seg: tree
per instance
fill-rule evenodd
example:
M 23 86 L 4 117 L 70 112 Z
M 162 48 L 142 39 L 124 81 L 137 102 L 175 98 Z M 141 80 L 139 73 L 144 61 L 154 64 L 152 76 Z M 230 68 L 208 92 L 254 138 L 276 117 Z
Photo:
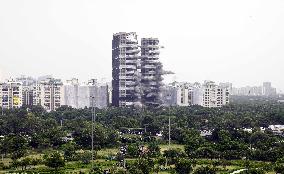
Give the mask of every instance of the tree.
M 64 154 L 64 159 L 66 159 L 68 161 L 72 161 L 74 159 L 75 155 L 75 149 L 76 151 L 75 147 L 75 143 L 71 142 L 66 143 L 68 144 L 64 144 L 62 148 L 63 148 Z
M 11 135 L 7 137 L 7 140 L 5 137 L 4 141 L 8 141 L 7 144 L 8 148 L 8 152 L 11 153 L 11 159 L 15 160 L 20 158 L 24 156 L 26 154 L 27 148 L 27 142 L 26 138 L 20 135 Z
M 216 169 L 214 168 L 212 168 L 208 166 L 204 166 L 197 168 L 194 172 L 194 174 L 216 174 Z
M 132 174 L 137 174 L 135 173 L 140 174 L 140 173 L 143 174 L 151 174 L 149 173 L 153 170 L 154 166 L 154 163 L 152 159 L 148 158 L 140 158 L 136 160 L 135 161 L 129 168 L 128 171 Z
M 168 149 L 170 150 L 165 150 L 164 152 L 164 156 L 169 159 L 168 163 L 170 164 L 174 164 L 178 159 L 186 156 L 182 150 L 180 149 Z
M 151 142 L 151 144 L 150 142 L 148 148 L 149 152 L 148 152 L 151 157 L 156 157 L 160 155 L 161 153 L 160 154 L 160 149 L 159 145 L 155 142 Z
M 127 146 L 127 156 L 132 157 L 138 157 L 139 153 L 139 148 L 138 144 L 131 144 Z
M 193 168 L 192 169 L 192 165 L 191 161 L 190 161 L 186 159 L 179 159 L 175 165 L 175 169 L 178 174 L 189 174 L 191 172 Z
M 46 166 L 53 168 L 56 170 L 58 170 L 58 168 L 63 167 L 65 166 L 65 162 L 64 159 L 59 152 L 54 152 L 50 154 L 46 154 L 44 157 L 45 162 L 44 160 Z
M 278 174 L 284 174 L 284 165 L 280 164 L 276 164 L 275 168 L 274 166 L 274 171 Z

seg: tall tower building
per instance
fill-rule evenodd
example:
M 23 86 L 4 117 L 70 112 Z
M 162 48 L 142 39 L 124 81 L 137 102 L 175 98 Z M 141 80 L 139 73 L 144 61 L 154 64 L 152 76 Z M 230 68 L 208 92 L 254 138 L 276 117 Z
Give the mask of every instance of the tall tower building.
M 160 47 L 158 38 L 142 38 L 141 41 L 141 85 L 142 95 L 141 97 L 143 105 L 150 106 L 158 106 L 163 103 L 162 102 L 161 98 L 162 74 L 163 73 L 162 66 L 161 62 L 159 61 Z
M 140 94 L 140 78 L 139 65 L 140 67 L 139 58 L 139 54 L 140 50 L 138 46 L 137 34 L 134 32 L 127 33 L 125 32 L 121 32 L 113 35 L 112 46 L 112 91 L 113 89 L 112 96 L 112 106 L 130 106 L 139 105 L 141 97 Z

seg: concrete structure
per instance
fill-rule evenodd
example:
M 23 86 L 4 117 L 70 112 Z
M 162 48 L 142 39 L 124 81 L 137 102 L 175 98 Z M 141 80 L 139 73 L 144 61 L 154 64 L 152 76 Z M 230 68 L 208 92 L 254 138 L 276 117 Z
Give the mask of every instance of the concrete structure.
M 103 108 L 107 107 L 109 102 L 108 85 L 105 83 L 98 83 L 96 79 L 92 79 L 87 82 L 88 83 L 79 84 L 78 79 L 72 79 L 67 81 L 63 88 L 63 105 L 72 106 L 70 107 L 77 108 L 83 108 L 87 107 L 87 108 L 92 106 L 92 102 L 91 97 L 94 97 L 94 106 L 99 108 Z
M 138 46 L 137 34 L 134 32 L 127 33 L 125 32 L 121 32 L 113 35 L 112 46 L 112 90 L 113 88 L 112 97 L 112 106 L 126 106 L 141 105 L 140 101 L 142 96 L 140 96 L 141 92 L 140 83 L 139 72 L 138 70 L 140 66 L 139 59 L 139 54 L 140 50 Z
M 46 79 L 42 79 L 42 80 L 37 82 L 34 86 L 33 97 L 33 104 L 36 105 L 40 105 L 45 109 L 48 111 L 52 111 L 55 110 L 61 106 L 63 102 L 62 94 L 63 88 L 62 89 L 63 84 L 60 79 L 48 78 Z
M 141 41 L 141 87 L 142 92 L 141 101 L 143 105 L 148 106 L 153 106 L 155 107 L 161 105 L 162 101 L 161 100 L 161 87 L 163 86 L 162 81 L 162 73 L 163 75 L 162 65 L 160 61 L 159 62 L 160 47 L 158 38 L 142 38 Z
M 0 106 L 3 108 L 7 109 L 16 108 L 20 108 L 22 105 L 22 97 L 23 99 L 22 92 L 22 84 L 23 83 L 12 80 L 8 80 L 8 82 L 2 83 L 0 85 L 0 98 L 1 96 L 0 102 Z

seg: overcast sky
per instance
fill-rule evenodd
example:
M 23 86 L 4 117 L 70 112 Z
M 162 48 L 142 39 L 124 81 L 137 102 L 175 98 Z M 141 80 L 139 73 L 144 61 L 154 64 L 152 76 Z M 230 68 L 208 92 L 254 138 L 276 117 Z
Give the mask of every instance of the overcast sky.
M 173 80 L 195 82 L 195 81 L 212 80 L 218 82 L 231 81 L 235 86 L 256 85 L 261 85 L 263 81 L 271 81 L 273 86 L 284 91 L 284 0 L 174 0 L 170 1 L 160 0 L 78 0 L 0 0 L 0 79 L 22 74 L 36 76 L 51 74 L 55 77 L 66 79 L 76 77 L 83 81 L 92 78 L 111 80 L 111 46 L 112 34 L 121 31 L 135 31 L 141 37 L 158 37 L 165 48 L 161 51 L 161 59 L 166 70 L 173 70 L 176 74 L 168 77 L 167 81 Z

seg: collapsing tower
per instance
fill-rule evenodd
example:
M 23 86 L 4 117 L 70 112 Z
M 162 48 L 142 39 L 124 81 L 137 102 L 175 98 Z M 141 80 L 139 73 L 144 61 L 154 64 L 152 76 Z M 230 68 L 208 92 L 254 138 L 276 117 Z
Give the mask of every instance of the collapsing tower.
M 163 84 L 162 81 L 163 80 L 162 75 L 163 73 L 162 64 L 159 60 L 159 55 L 160 53 L 159 48 L 160 48 L 159 44 L 159 40 L 156 38 L 142 38 L 141 41 L 141 93 L 142 91 L 141 100 L 144 106 L 151 106 L 155 107 L 160 105 L 161 104 L 162 104 L 160 93 L 161 95 L 161 88 Z

